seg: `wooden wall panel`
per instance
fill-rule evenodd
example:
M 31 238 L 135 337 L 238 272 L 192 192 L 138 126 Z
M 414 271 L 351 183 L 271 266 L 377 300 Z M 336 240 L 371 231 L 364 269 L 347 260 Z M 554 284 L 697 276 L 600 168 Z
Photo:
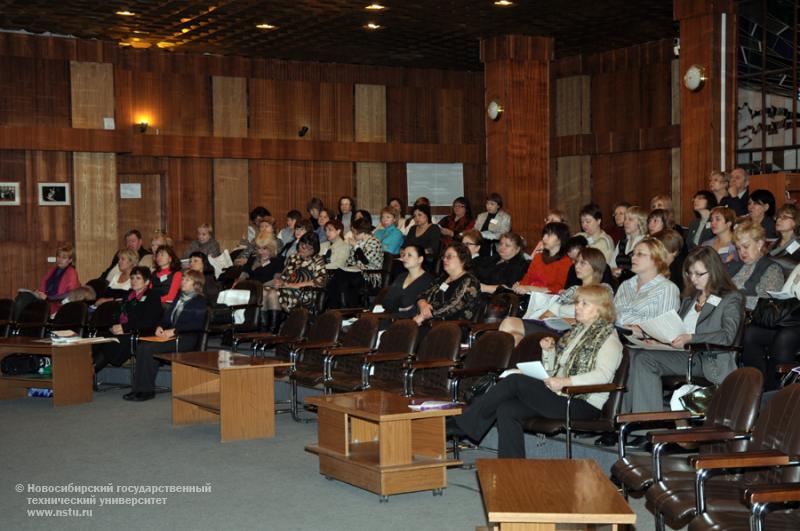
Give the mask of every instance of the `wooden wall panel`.
M 88 63 L 73 61 L 70 64 L 70 86 L 72 127 L 86 129 L 104 129 L 104 118 L 114 118 L 114 93 L 113 66 L 106 63 Z
M 199 225 L 205 223 L 212 223 L 213 218 L 212 193 L 212 161 L 208 159 L 172 158 L 166 160 L 167 171 L 166 176 L 166 230 L 174 239 L 176 248 L 181 252 L 189 242 L 196 238 L 196 230 Z
M 118 226 L 116 160 L 115 154 L 95 153 L 74 153 L 73 158 L 75 217 L 74 222 L 75 230 L 76 266 L 82 283 L 95 278 L 106 268 L 121 243 L 117 236 Z
M 387 137 L 387 110 L 386 87 L 381 85 L 370 85 L 356 84 L 354 100 L 355 104 L 355 142 L 385 142 Z
M 70 121 L 69 92 L 69 66 L 67 62 L 40 58 L 25 58 L 0 55 L 0 125 L 33 125 L 63 127 L 69 126 Z
M 215 236 L 222 249 L 228 248 L 233 249 L 246 230 L 249 219 L 249 164 L 247 160 L 215 159 L 213 163 L 213 184 L 214 222 Z
M 637 152 L 628 152 L 606 155 L 597 155 L 592 158 L 592 199 L 599 204 L 606 217 L 610 215 L 613 204 L 619 201 L 624 200 L 648 209 L 650 198 L 657 194 L 667 194 L 671 193 L 672 179 L 671 167 L 672 149 Z
M 368 210 L 371 214 L 375 215 L 379 214 L 381 209 L 387 204 L 387 172 L 386 163 L 365 163 L 355 162 L 356 199 L 358 208 Z
M 212 81 L 212 93 L 213 135 L 221 137 L 242 137 L 247 136 L 248 109 L 247 102 L 247 79 L 239 77 L 235 78 L 231 77 L 213 76 Z
M 592 194 L 591 185 L 591 172 L 592 168 L 590 156 L 573 156 L 571 157 L 560 157 L 556 159 L 556 172 L 552 190 L 553 199 L 552 206 L 565 212 L 571 230 L 576 231 L 580 229 L 579 214 L 581 207 L 591 201 Z

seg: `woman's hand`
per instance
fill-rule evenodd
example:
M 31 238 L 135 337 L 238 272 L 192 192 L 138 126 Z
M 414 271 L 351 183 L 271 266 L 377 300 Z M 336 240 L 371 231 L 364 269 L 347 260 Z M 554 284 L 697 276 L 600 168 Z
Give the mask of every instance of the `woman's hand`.
M 481 284 L 481 292 L 484 293 L 495 293 L 495 292 L 499 286 L 497 285 L 490 285 L 482 283 Z
M 36 297 L 42 300 L 46 299 L 47 297 L 46 293 L 43 292 L 39 290 L 35 290 L 33 293 Z
M 568 377 L 550 377 L 543 380 L 544 384 L 553 392 L 559 392 L 565 387 L 571 385 L 571 379 Z
M 612 268 L 611 271 L 612 276 L 615 278 L 619 278 L 621 274 L 622 270 L 621 268 Z
M 692 334 L 681 334 L 674 339 L 670 344 L 675 348 L 683 349 L 685 345 L 691 342 L 692 338 Z
M 552 337 L 545 337 L 540 340 L 540 347 L 544 350 L 553 350 L 555 347 L 555 339 Z
M 122 325 L 118 324 L 114 324 L 110 329 L 111 333 L 115 335 L 120 335 L 124 333 Z
M 440 227 L 440 231 L 442 235 L 449 237 L 453 237 L 454 236 L 454 232 L 452 230 L 442 227 Z
M 155 331 L 155 336 L 161 338 L 165 337 L 165 331 L 162 327 L 158 326 Z
M 413 317 L 414 322 L 419 326 L 425 321 L 425 316 L 424 318 L 421 314 L 417 314 L 417 315 Z
M 175 337 L 175 329 L 161 329 L 160 326 L 157 330 L 156 336 L 161 337 L 161 338 L 170 339 Z M 161 333 L 159 336 L 158 331 L 159 329 Z
M 625 327 L 633 332 L 634 337 L 641 339 L 644 337 L 644 333 L 640 326 L 638 325 L 629 325 Z
M 242 266 L 246 265 L 247 261 L 247 259 L 239 257 L 237 257 L 234 261 L 234 265 L 238 266 Z
M 433 317 L 432 313 L 433 309 L 432 305 L 425 300 L 421 300 L 418 302 L 419 314 L 423 319 L 429 319 Z

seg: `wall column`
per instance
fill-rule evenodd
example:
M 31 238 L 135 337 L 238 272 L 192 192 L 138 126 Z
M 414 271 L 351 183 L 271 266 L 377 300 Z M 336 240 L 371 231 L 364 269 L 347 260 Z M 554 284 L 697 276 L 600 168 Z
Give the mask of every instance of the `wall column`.
M 481 41 L 481 60 L 485 66 L 485 105 L 494 100 L 502 106 L 503 112 L 497 121 L 486 118 L 487 192 L 498 192 L 504 197 L 504 207 L 512 216 L 513 230 L 523 235 L 530 245 L 538 241 L 538 233 L 549 206 L 550 190 L 551 83 L 551 63 L 554 48 L 552 38 L 511 35 L 488 38 Z M 483 205 L 475 205 L 476 213 L 484 210 Z
M 734 153 L 735 148 L 736 88 L 735 78 L 736 62 L 736 27 L 735 6 L 733 0 L 674 0 L 674 19 L 680 23 L 680 49 L 679 62 L 681 139 L 680 160 L 680 196 L 682 205 L 691 205 L 692 196 L 699 190 L 706 189 L 709 172 L 718 169 L 731 169 L 735 166 Z M 700 90 L 691 91 L 684 86 L 683 77 L 691 65 L 699 65 L 705 70 L 707 79 Z M 689 207 L 682 209 L 681 221 L 686 224 L 693 218 L 692 211 Z M 725 52 L 723 57 L 723 35 Z

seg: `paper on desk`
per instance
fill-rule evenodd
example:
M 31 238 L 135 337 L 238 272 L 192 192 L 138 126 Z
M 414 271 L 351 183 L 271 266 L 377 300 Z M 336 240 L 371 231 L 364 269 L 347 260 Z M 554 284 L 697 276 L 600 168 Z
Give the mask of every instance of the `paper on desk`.
M 455 403 L 447 401 L 438 401 L 431 400 L 416 404 L 409 404 L 408 407 L 415 411 L 421 411 L 437 409 L 449 409 L 460 406 L 460 404 Z
M 527 309 L 523 319 L 528 320 L 536 320 L 540 318 L 542 314 L 546 312 L 552 303 L 557 297 L 557 295 L 552 295 L 547 293 L 537 292 L 531 292 Z
M 517 363 L 517 367 L 521 372 L 527 376 L 541 380 L 543 380 L 550 377 L 543 365 L 541 361 L 534 361 L 530 362 Z
M 650 337 L 661 343 L 670 344 L 677 336 L 687 333 L 684 324 L 682 320 L 675 310 L 671 310 L 655 318 L 640 324 L 641 329 Z
M 649 343 L 630 335 L 631 336 L 626 336 L 626 340 L 630 342 L 634 348 L 646 350 L 668 351 L 681 352 L 685 352 L 685 349 L 680 349 L 673 347 L 669 344 L 665 344 L 660 342 L 654 343 Z
M 794 298 L 794 294 L 790 292 L 778 291 L 767 291 L 767 294 L 773 299 L 781 300 L 785 300 Z

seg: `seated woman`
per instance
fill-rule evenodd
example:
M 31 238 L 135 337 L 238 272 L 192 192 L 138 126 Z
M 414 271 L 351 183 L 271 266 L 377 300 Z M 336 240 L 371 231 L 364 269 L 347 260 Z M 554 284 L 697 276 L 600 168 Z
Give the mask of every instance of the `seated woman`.
M 736 215 L 734 211 L 727 207 L 718 206 L 712 209 L 710 215 L 711 223 L 710 228 L 714 237 L 702 243 L 702 245 L 711 247 L 720 254 L 722 261 L 727 264 L 737 259 L 736 251 L 736 247 L 733 241 L 733 227 L 736 221 Z
M 320 245 L 320 253 L 323 257 L 326 263 L 325 268 L 331 271 L 345 267 L 349 256 L 351 247 L 343 240 L 343 226 L 341 222 L 335 219 L 328 221 L 324 227 L 327 241 Z
M 784 269 L 785 274 L 789 274 L 800 261 L 800 210 L 796 205 L 787 203 L 780 208 L 777 213 L 776 227 L 776 231 L 779 237 L 769 251 L 769 257 L 781 265 Z
M 501 235 L 511 230 L 512 223 L 511 217 L 506 211 L 502 210 L 503 204 L 503 199 L 501 195 L 497 193 L 491 193 L 486 199 L 485 207 L 486 211 L 479 214 L 475 221 L 474 228 L 480 232 L 484 240 L 481 255 L 491 254 L 490 251 L 493 243 L 499 239 Z
M 611 286 L 603 282 L 603 276 L 607 266 L 603 253 L 597 249 L 586 247 L 580 251 L 575 263 L 575 271 L 581 283 L 580 287 L 595 285 L 601 285 L 609 290 L 613 294 Z M 527 335 L 537 333 L 553 334 L 553 331 L 533 320 L 522 319 L 517 317 L 507 317 L 501 323 L 499 329 L 513 335 L 516 345 Z M 550 305 L 547 311 L 541 317 L 552 317 L 575 318 L 575 310 L 576 293 L 580 286 L 572 286 L 561 291 L 558 296 Z
M 566 386 L 576 385 L 606 384 L 611 382 L 621 361 L 623 348 L 614 329 L 615 316 L 611 293 L 603 286 L 579 287 L 576 293 L 577 301 L 575 308 L 577 325 L 556 342 L 551 338 L 542 338 L 543 362 L 550 377 L 540 380 L 520 374 L 513 374 L 503 379 L 487 393 L 479 398 L 461 415 L 447 418 L 447 436 L 463 436 L 479 442 L 496 422 L 498 433 L 498 458 L 525 458 L 524 434 L 521 422 L 532 417 L 559 419 L 565 417 L 567 397 L 559 392 Z M 593 393 L 572 399 L 571 419 L 590 420 L 598 417 L 609 393 Z
M 319 211 L 319 214 L 317 218 L 317 222 L 319 225 L 315 230 L 315 232 L 321 245 L 327 242 L 327 235 L 326 230 L 327 224 L 331 221 L 335 220 L 335 213 L 331 210 L 327 208 L 324 208 Z
M 765 232 L 767 239 L 773 239 L 777 237 L 774 217 L 775 213 L 775 197 L 770 191 L 763 189 L 754 190 L 749 196 L 747 206 L 750 222 L 761 225 Z
M 497 245 L 497 254 L 478 261 L 473 264 L 472 272 L 481 283 L 481 293 L 493 294 L 501 285 L 509 288 L 519 282 L 525 274 L 528 268 L 528 263 L 522 251 L 524 244 L 522 237 L 512 231 L 502 235 Z
M 781 326 L 774 328 L 767 328 L 751 323 L 744 328 L 743 345 L 743 352 L 741 360 L 743 365 L 760 369 L 764 375 L 764 391 L 778 390 L 780 384 L 777 373 L 777 368 L 781 363 L 793 363 L 800 348 L 800 328 L 795 326 Z M 796 299 L 800 299 L 800 265 L 798 265 L 788 277 L 781 291 L 793 294 Z
M 299 210 L 290 210 L 287 214 L 285 227 L 279 232 L 278 237 L 284 244 L 284 247 L 291 245 L 295 242 L 295 229 L 299 220 L 303 219 Z
M 131 287 L 130 282 L 130 274 L 133 268 L 138 265 L 139 256 L 136 252 L 126 248 L 121 250 L 117 254 L 118 261 L 116 267 L 111 270 L 108 279 L 109 284 L 107 288 L 102 294 L 98 293 L 99 297 L 95 304 L 99 305 L 110 300 L 121 299 L 126 297 Z
M 602 212 L 598 205 L 592 203 L 584 206 L 580 212 L 580 222 L 583 233 L 578 233 L 587 239 L 589 246 L 600 250 L 604 255 L 607 262 L 610 262 L 612 252 L 614 248 L 614 243 L 610 236 L 603 231 L 602 226 L 603 217 Z
M 565 223 L 548 223 L 543 227 L 542 232 L 543 252 L 535 254 L 523 278 L 511 287 L 517 294 L 525 294 L 533 292 L 556 293 L 560 292 L 565 286 L 569 270 L 572 264 L 571 260 L 566 254 L 566 242 L 569 237 L 569 230 Z
M 210 305 L 216 302 L 220 291 L 220 286 L 215 277 L 215 270 L 204 253 L 199 251 L 194 251 L 190 256 L 189 270 L 196 271 L 204 275 L 204 284 L 203 295 Z
M 624 232 L 613 252 L 609 264 L 611 268 L 611 273 L 619 282 L 623 282 L 633 276 L 631 269 L 631 257 L 636 244 L 644 238 L 647 233 L 647 213 L 641 208 L 637 206 L 631 206 L 626 209 L 624 216 L 623 225 Z
M 407 216 L 406 204 L 398 197 L 391 197 L 387 206 L 394 211 L 397 222 L 397 227 L 405 237 L 409 229 L 413 224 L 413 219 Z
M 404 241 L 404 246 L 411 245 L 418 245 L 425 250 L 425 268 L 430 272 L 434 271 L 436 262 L 438 260 L 440 252 L 441 233 L 438 226 L 432 223 L 430 207 L 424 204 L 414 205 L 413 212 L 414 225 L 409 230 Z
M 663 243 L 667 252 L 667 262 L 670 272 L 669 278 L 678 288 L 681 292 L 684 286 L 683 281 L 683 265 L 686 255 L 683 237 L 676 231 L 672 229 L 668 229 L 657 233 L 654 237 Z
M 254 240 L 240 253 L 234 261 L 234 265 L 244 266 L 256 253 L 255 239 L 265 240 L 271 238 L 276 240 L 278 254 L 282 251 L 284 246 L 284 242 L 277 238 L 275 226 L 275 219 L 270 216 L 265 216 L 259 220 L 258 225 L 259 229 Z
M 717 206 L 717 201 L 716 197 L 712 192 L 705 190 L 701 190 L 696 193 L 693 199 L 693 209 L 695 217 L 689 225 L 686 236 L 686 245 L 688 250 L 694 249 L 705 241 L 711 239 L 713 235 L 710 220 L 711 210 Z
M 632 272 L 636 275 L 622 283 L 618 289 L 614 300 L 615 310 L 617 317 L 617 325 L 628 327 L 639 324 L 659 316 L 671 310 L 678 310 L 680 304 L 679 291 L 676 285 L 668 279 L 669 269 L 667 251 L 662 242 L 657 239 L 649 237 L 639 242 L 635 248 L 632 258 Z
M 670 227 L 670 214 L 668 210 L 664 209 L 655 209 L 650 211 L 647 218 L 647 234 L 650 236 L 654 236 L 667 229 Z
M 442 320 L 473 319 L 477 314 L 481 303 L 480 294 L 480 284 L 476 277 L 468 272 L 471 260 L 469 252 L 463 244 L 455 243 L 446 247 L 442 257 L 444 273 L 439 280 L 433 283 L 417 302 L 418 313 L 413 319 L 419 326 L 432 319 Z
M 338 201 L 338 213 L 335 218 L 337 220 L 341 222 L 343 226 L 343 234 L 347 234 L 350 230 L 351 225 L 354 220 L 354 213 L 356 209 L 355 200 L 349 196 L 341 196 Z
M 243 268 L 237 281 L 249 279 L 255 280 L 264 283 L 272 281 L 275 277 L 281 273 L 283 269 L 284 261 L 281 257 L 277 256 L 277 242 L 274 237 L 270 237 L 259 234 L 255 242 L 256 253 L 249 260 Z
M 119 343 L 105 343 L 92 345 L 92 351 L 95 374 L 110 364 L 118 367 L 131 357 L 131 332 L 138 332 L 144 335 L 149 335 L 153 333 L 162 316 L 162 308 L 159 298 L 148 293 L 151 276 L 150 268 L 138 266 L 131 271 L 130 277 L 131 289 L 122 303 L 118 323 L 113 325 L 110 329 L 110 334 L 118 339 Z
M 469 201 L 464 197 L 458 197 L 453 201 L 451 213 L 440 220 L 439 225 L 442 236 L 442 245 L 446 246 L 455 241 L 461 241 L 461 236 L 464 231 L 472 229 L 475 223 Z
M 160 230 L 155 230 L 150 241 L 150 253 L 142 257 L 139 261 L 138 266 L 148 267 L 152 272 L 156 270 L 155 255 L 159 247 L 164 246 L 173 247 L 173 239 Z
M 202 252 L 209 257 L 216 257 L 221 253 L 219 244 L 213 236 L 213 229 L 211 225 L 204 223 L 197 227 L 197 239 L 191 242 L 184 254 L 183 258 L 186 259 L 190 258 L 191 254 L 197 251 Z
M 355 244 L 350 250 L 344 269 L 337 269 L 332 272 L 331 280 L 328 284 L 328 308 L 352 308 L 360 306 L 360 294 L 367 284 L 372 288 L 377 288 L 381 281 L 381 275 L 374 273 L 363 273 L 362 270 L 380 270 L 383 265 L 383 251 L 380 243 L 371 233 L 371 222 L 367 219 L 361 218 L 353 221 L 351 228 Z
M 152 293 L 160 297 L 162 304 L 170 304 L 178 297 L 180 289 L 182 276 L 181 263 L 172 247 L 162 246 L 157 251 L 155 255 L 155 260 L 157 268 L 153 275 L 151 282 L 151 287 Z
M 401 273 L 390 285 L 383 299 L 381 305 L 387 312 L 395 314 L 400 318 L 410 318 L 417 314 L 416 302 L 421 298 L 423 293 L 434 283 L 434 277 L 423 268 L 424 256 L 424 250 L 416 245 L 408 245 L 401 250 L 399 260 L 405 268 L 405 272 Z
M 676 337 L 670 346 L 682 350 L 686 345 L 698 343 L 711 343 L 719 345 L 734 345 L 744 318 L 744 298 L 732 282 L 718 254 L 708 247 L 698 247 L 689 253 L 684 263 L 683 273 L 686 287 L 678 313 L 687 332 Z M 687 374 L 687 356 L 685 352 L 634 349 L 631 354 L 631 364 L 625 400 L 632 412 L 659 411 L 663 408 L 662 376 Z M 693 365 L 692 374 L 704 377 L 716 385 L 737 368 L 735 353 L 728 351 L 702 355 Z M 634 328 L 635 335 L 641 337 L 641 329 Z
M 204 280 L 203 275 L 195 271 L 188 271 L 182 276 L 180 294 L 165 312 L 155 332 L 155 336 L 163 341 L 151 342 L 142 340 L 138 342 L 135 354 L 136 361 L 135 366 L 134 382 L 131 392 L 123 396 L 125 400 L 138 402 L 152 399 L 155 395 L 155 382 L 160 363 L 154 356 L 161 353 L 193 351 L 197 350 L 201 338 L 207 310 L 207 303 L 202 295 Z
M 50 315 L 55 314 L 61 306 L 61 302 L 71 291 L 80 287 L 80 283 L 77 272 L 74 267 L 73 263 L 74 257 L 74 248 L 70 243 L 57 247 L 56 254 L 56 265 L 49 268 L 47 272 L 41 281 L 38 289 L 33 293 L 40 299 L 50 301 Z
M 296 222 L 294 232 L 294 240 L 289 244 L 285 245 L 279 253 L 279 255 L 285 259 L 292 255 L 296 254 L 299 240 L 304 234 L 314 232 L 313 226 L 310 220 L 306 219 L 302 219 Z
M 394 255 L 398 255 L 402 246 L 404 238 L 403 234 L 397 226 L 397 218 L 394 209 L 386 206 L 381 212 L 381 219 L 379 227 L 372 233 L 381 244 L 383 251 L 390 253 Z
M 755 308 L 758 298 L 769 298 L 767 291 L 779 291 L 784 283 L 783 268 L 766 257 L 766 236 L 762 225 L 747 221 L 736 226 L 733 239 L 737 249 L 739 260 L 728 264 L 728 270 L 736 287 L 742 291 L 746 298 L 747 309 Z
M 297 253 L 287 259 L 280 277 L 273 280 L 266 288 L 264 294 L 265 299 L 264 308 L 274 316 L 273 323 L 277 323 L 279 314 L 281 310 L 288 313 L 298 306 L 311 308 L 317 299 L 317 294 L 311 290 L 303 289 L 312 287 L 321 288 L 326 287 L 327 277 L 324 258 L 319 255 L 320 244 L 315 232 L 308 232 L 299 239 Z
M 624 201 L 615 204 L 612 208 L 612 222 L 611 226 L 607 232 L 614 242 L 618 242 L 625 237 L 624 226 L 624 220 L 627 209 L 633 206 L 629 203 Z

